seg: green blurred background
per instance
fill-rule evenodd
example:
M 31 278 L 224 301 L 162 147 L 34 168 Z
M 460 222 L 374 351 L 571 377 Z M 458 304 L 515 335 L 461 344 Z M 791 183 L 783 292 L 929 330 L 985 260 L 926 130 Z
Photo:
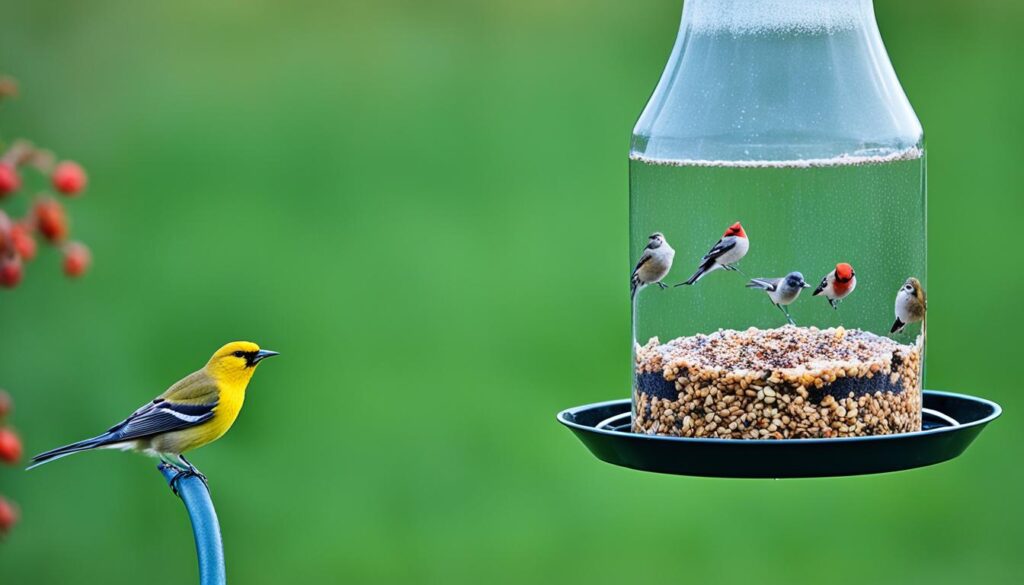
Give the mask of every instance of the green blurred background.
M 42 252 L 19 289 L 0 293 L 0 382 L 16 399 L 14 419 L 30 454 L 100 431 L 206 360 L 222 342 L 246 337 L 285 354 L 259 369 L 240 420 L 226 439 L 192 457 L 211 479 L 233 583 L 616 583 L 660 579 L 715 583 L 1017 583 L 1023 569 L 1023 402 L 1014 372 L 1021 318 L 1016 226 L 1022 211 L 1024 6 L 1011 0 L 878 0 L 878 17 L 892 60 L 929 136 L 930 242 L 929 387 L 984 394 L 1008 411 L 962 458 L 940 466 L 895 474 L 842 480 L 748 481 L 690 479 L 633 472 L 599 463 L 553 417 L 563 407 L 628 395 L 627 152 L 631 127 L 662 70 L 676 31 L 681 3 L 559 0 L 322 2 L 2 2 L 0 6 L 0 70 L 20 79 L 22 96 L 0 107 L 0 129 L 5 137 L 26 136 L 86 165 L 92 183 L 86 197 L 70 202 L 75 234 L 94 249 L 95 269 L 80 282 L 65 281 L 53 250 Z M 100 451 L 29 472 L 0 468 L 0 491 L 21 505 L 22 521 L 0 547 L 0 583 L 188 583 L 195 579 L 194 551 L 186 516 L 148 459 Z

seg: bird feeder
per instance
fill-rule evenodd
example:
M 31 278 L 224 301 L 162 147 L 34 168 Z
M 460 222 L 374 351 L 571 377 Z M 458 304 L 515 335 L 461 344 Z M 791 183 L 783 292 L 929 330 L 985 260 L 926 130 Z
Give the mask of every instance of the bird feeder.
M 630 153 L 631 399 L 566 410 L 558 416 L 602 459 L 630 467 L 681 474 L 770 477 L 855 474 L 908 468 L 948 459 L 962 452 L 983 426 L 1001 412 L 996 404 L 971 397 L 923 391 L 927 332 L 927 261 L 925 152 L 922 129 L 887 57 L 869 0 L 687 0 L 669 63 L 634 129 Z

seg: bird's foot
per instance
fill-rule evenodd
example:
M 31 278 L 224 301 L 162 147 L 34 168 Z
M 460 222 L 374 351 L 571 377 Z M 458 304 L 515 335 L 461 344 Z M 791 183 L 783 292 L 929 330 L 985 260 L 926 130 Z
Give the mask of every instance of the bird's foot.
M 180 497 L 178 486 L 178 482 L 187 477 L 196 477 L 202 481 L 208 492 L 210 491 L 208 480 L 206 476 L 195 468 L 194 467 L 185 469 L 169 464 L 164 463 L 167 467 L 171 468 L 175 471 L 175 475 L 170 480 L 169 485 L 175 495 Z
M 208 480 L 206 476 L 202 473 L 195 469 L 189 471 L 192 475 L 200 479 L 204 484 L 208 492 L 210 489 Z
M 158 465 L 158 469 L 161 471 L 170 470 L 174 472 L 174 474 L 169 481 L 168 484 L 175 496 L 180 496 L 179 492 L 177 488 L 177 483 L 182 475 L 188 471 L 166 461 L 161 461 Z
M 207 479 L 205 475 L 200 472 L 183 454 L 179 454 L 178 459 L 187 466 L 187 468 L 191 475 L 199 478 L 204 484 L 208 492 L 210 491 L 209 484 Z
M 658 281 L 656 284 L 658 285 L 660 289 L 664 290 L 669 288 L 668 285 L 667 285 L 662 282 Z
M 773 302 L 780 310 L 784 315 L 787 321 L 791 325 L 796 326 L 796 325 L 787 308 L 782 305 Z

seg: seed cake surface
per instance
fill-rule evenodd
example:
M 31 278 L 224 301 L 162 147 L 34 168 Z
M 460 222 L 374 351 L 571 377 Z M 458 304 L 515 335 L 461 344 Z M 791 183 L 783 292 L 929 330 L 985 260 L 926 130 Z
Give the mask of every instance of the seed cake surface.
M 914 431 L 921 429 L 921 338 L 913 344 L 900 344 L 891 339 L 856 329 L 785 326 L 775 329 L 722 330 L 711 334 L 677 338 L 662 345 L 656 337 L 636 348 L 634 432 L 691 437 L 750 438 L 806 438 L 874 435 Z

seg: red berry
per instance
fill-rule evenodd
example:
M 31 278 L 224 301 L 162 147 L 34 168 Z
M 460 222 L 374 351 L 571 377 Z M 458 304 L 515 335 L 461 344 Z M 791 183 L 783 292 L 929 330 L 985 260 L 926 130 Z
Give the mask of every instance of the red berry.
M 85 173 L 81 166 L 72 161 L 65 161 L 58 164 L 52 175 L 52 182 L 55 189 L 60 192 L 66 195 L 73 196 L 79 194 L 85 187 L 87 182 L 87 178 Z
M 4 253 L 0 259 L 0 286 L 7 288 L 15 288 L 20 282 L 23 275 L 22 258 L 15 253 L 10 253 Z
M 10 413 L 13 407 L 13 403 L 9 394 L 4 390 L 0 389 L 0 419 L 4 418 L 4 417 Z
M 8 163 L 0 163 L 0 197 L 7 196 L 20 188 L 21 184 L 20 176 L 14 166 Z
M 16 252 L 20 255 L 23 260 L 29 261 L 34 259 L 37 249 L 36 243 L 29 230 L 24 224 L 19 223 L 12 226 L 10 232 L 10 239 Z
M 88 269 L 91 262 L 91 254 L 89 250 L 85 245 L 78 242 L 72 242 L 65 247 L 64 252 L 64 272 L 68 277 L 75 278 L 82 276 Z
M 22 447 L 20 439 L 14 431 L 8 428 L 0 428 L 0 460 L 12 464 L 16 463 L 20 460 L 22 453 Z
M 12 504 L 2 497 L 0 497 L 0 536 L 6 535 L 11 529 L 18 519 L 18 515 L 17 511 Z
M 0 98 L 16 96 L 18 93 L 18 86 L 17 82 L 14 78 L 7 76 L 0 76 Z
M 68 233 L 68 225 L 66 216 L 63 208 L 60 203 L 53 199 L 43 199 L 36 203 L 34 210 L 36 221 L 39 229 L 46 239 L 52 242 L 59 242 L 65 239 Z

